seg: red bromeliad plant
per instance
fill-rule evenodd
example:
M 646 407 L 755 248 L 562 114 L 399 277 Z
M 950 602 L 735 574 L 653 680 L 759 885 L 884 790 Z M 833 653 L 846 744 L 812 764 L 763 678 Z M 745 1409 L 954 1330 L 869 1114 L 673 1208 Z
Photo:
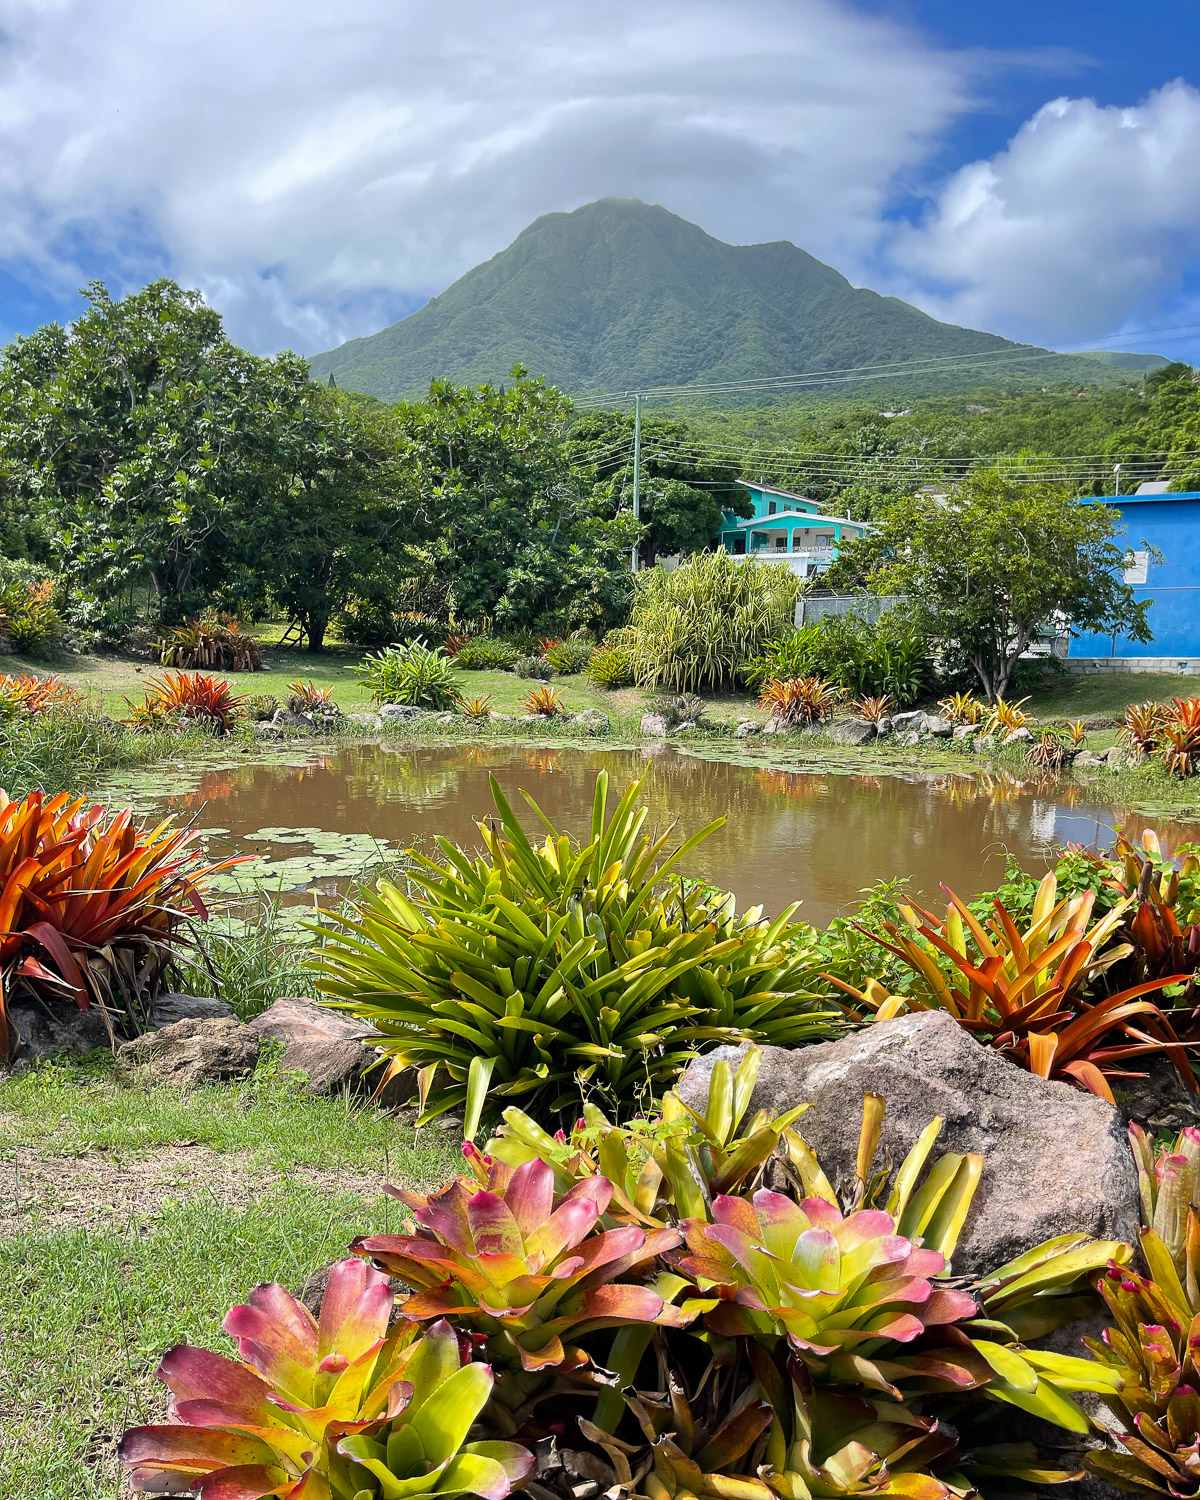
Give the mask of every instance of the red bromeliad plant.
M 1187 975 L 1163 976 L 1112 994 L 1086 992 L 1114 965 L 1130 955 L 1132 946 L 1114 941 L 1128 903 L 1117 905 L 1089 929 L 1096 894 L 1091 891 L 1056 902 L 1057 883 L 1052 872 L 1044 878 L 1035 900 L 1030 928 L 1023 934 L 998 898 L 986 928 L 952 891 L 945 921 L 918 907 L 901 907 L 909 931 L 884 923 L 890 941 L 864 928 L 860 929 L 917 973 L 923 992 L 893 996 L 873 980 L 862 991 L 829 974 L 829 981 L 884 1019 L 905 1010 L 942 1008 L 980 1039 L 1039 1076 L 1071 1082 L 1113 1102 L 1111 1079 L 1133 1076 L 1123 1065 L 1131 1058 L 1168 1055 L 1191 1090 L 1198 1089 L 1184 1047 L 1163 1010 L 1147 998 Z
M 759 706 L 785 725 L 803 727 L 811 726 L 832 715 L 842 697 L 841 690 L 835 685 L 815 675 L 808 675 L 786 680 L 770 679 L 760 691 Z
M 465 1442 L 492 1389 L 492 1373 L 485 1364 L 464 1363 L 459 1340 L 446 1322 L 435 1323 L 421 1334 L 414 1323 L 401 1319 L 388 1328 L 395 1300 L 386 1279 L 359 1260 L 346 1260 L 332 1269 L 318 1320 L 279 1284 L 260 1286 L 225 1318 L 225 1330 L 237 1341 L 240 1360 L 181 1345 L 166 1354 L 157 1373 L 173 1394 L 169 1423 L 130 1430 L 118 1449 L 135 1491 L 163 1494 L 197 1491 L 203 1500 L 260 1500 L 271 1495 L 293 1500 L 358 1500 L 362 1498 L 478 1495 L 501 1500 L 531 1473 L 534 1461 L 526 1450 L 511 1442 Z
M 632 1323 L 680 1322 L 680 1315 L 655 1290 L 622 1278 L 640 1272 L 681 1241 L 675 1230 L 646 1231 L 636 1225 L 596 1232 L 597 1222 L 611 1200 L 614 1186 L 603 1177 L 588 1177 L 557 1196 L 551 1167 L 536 1158 L 513 1170 L 495 1159 L 486 1164 L 486 1186 L 460 1178 L 432 1197 L 391 1190 L 415 1211 L 417 1233 L 366 1237 L 355 1241 L 352 1249 L 417 1289 L 405 1304 L 405 1316 L 419 1322 L 445 1317 L 482 1335 L 489 1359 L 498 1366 L 530 1375 L 549 1370 L 581 1370 L 589 1359 L 573 1342 L 592 1330 Z M 524 1395 L 529 1382 L 512 1381 L 516 1393 Z
M 40 791 L 15 801 L 0 790 L 0 1061 L 15 1050 L 3 998 L 20 984 L 48 998 L 70 998 L 82 1009 L 120 995 L 127 1001 L 153 988 L 182 938 L 181 925 L 187 918 L 208 916 L 202 892 L 206 878 L 239 862 L 234 858 L 208 867 L 197 863 L 198 831 L 174 828 L 167 820 L 150 829 L 137 829 L 127 808 L 107 822 L 105 808 L 62 793 L 48 800 Z
M 1180 777 L 1192 776 L 1200 767 L 1200 697 L 1173 699 L 1161 730 L 1160 745 L 1164 766 L 1171 773 Z
M 195 722 L 223 736 L 230 732 L 246 700 L 244 696 L 235 695 L 227 681 L 205 672 L 181 672 L 166 673 L 163 677 L 148 679 L 146 695 L 140 704 L 124 699 L 130 711 L 129 721 L 135 728 L 160 728 L 188 721 Z
M 21 674 L 16 675 L 4 674 L 0 676 L 0 701 L 21 713 L 34 717 L 52 710 L 73 709 L 83 702 L 83 694 L 70 687 L 55 673 L 42 678 Z

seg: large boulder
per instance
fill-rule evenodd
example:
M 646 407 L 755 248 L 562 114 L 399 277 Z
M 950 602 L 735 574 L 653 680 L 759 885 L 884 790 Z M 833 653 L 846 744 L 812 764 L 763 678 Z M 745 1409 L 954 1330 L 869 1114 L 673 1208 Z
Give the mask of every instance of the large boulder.
M 914 710 L 893 714 L 892 719 L 892 727 L 895 733 L 902 734 L 913 732 L 920 732 L 923 728 L 926 716 L 923 710 Z
M 257 1065 L 260 1049 L 259 1036 L 254 1030 L 236 1020 L 188 1018 L 125 1043 L 116 1050 L 118 1068 L 131 1075 L 147 1077 L 154 1083 L 165 1083 L 184 1092 L 209 1084 L 231 1081 L 246 1077 Z
M 279 1063 L 280 1071 L 302 1073 L 306 1076 L 306 1092 L 315 1095 L 337 1094 L 345 1091 L 378 1095 L 378 1103 L 387 1108 L 405 1106 L 416 1091 L 415 1069 L 402 1069 L 381 1088 L 386 1066 L 373 1043 L 383 1038 L 379 1031 L 347 1014 L 302 997 L 282 997 L 248 1024 L 258 1035 L 284 1044 Z
M 877 732 L 874 723 L 846 718 L 832 720 L 827 726 L 825 731 L 831 741 L 839 745 L 858 746 L 873 740 Z
M 1119 1111 L 1093 1095 L 1031 1075 L 979 1043 L 946 1013 L 935 1010 L 875 1023 L 845 1038 L 796 1050 L 765 1047 L 751 1106 L 778 1114 L 804 1101 L 813 1104 L 795 1127 L 818 1154 L 828 1176 L 841 1191 L 853 1182 L 863 1094 L 874 1091 L 887 1102 L 881 1148 L 897 1165 L 933 1116 L 945 1121 L 935 1152 L 981 1152 L 985 1158 L 982 1180 L 954 1260 L 955 1272 L 976 1273 L 991 1269 L 1054 1235 L 1082 1231 L 1101 1238 L 1133 1239 L 1138 1229 L 1138 1182 Z M 679 1085 L 681 1098 L 696 1106 L 704 1100 L 713 1061 L 722 1055 L 734 1060 L 741 1049 L 722 1047 L 692 1062 Z
M 663 714 L 647 711 L 643 715 L 640 726 L 640 735 L 659 738 L 665 738 L 670 730 L 670 722 L 667 716 Z
M 108 1049 L 111 1045 L 110 1034 L 101 1011 L 96 1005 L 82 1011 L 72 1002 L 45 1002 L 20 997 L 9 1002 L 7 1012 L 15 1055 L 12 1060 L 12 1069 L 20 1071 L 40 1060 L 60 1055 L 83 1056 L 99 1049 Z M 0 1069 L 5 1060 L 0 1056 Z
M 150 1027 L 158 1029 L 185 1019 L 237 1019 L 236 1012 L 228 1002 L 213 996 L 196 996 L 174 992 L 160 994 L 150 1006 L 147 1018 Z

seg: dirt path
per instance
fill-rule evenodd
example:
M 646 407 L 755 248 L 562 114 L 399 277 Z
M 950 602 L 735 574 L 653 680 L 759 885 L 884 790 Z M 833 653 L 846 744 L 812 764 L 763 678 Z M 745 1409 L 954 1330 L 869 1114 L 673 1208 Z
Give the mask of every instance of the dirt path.
M 43 1156 L 33 1147 L 17 1148 L 13 1158 L 0 1161 L 0 1238 L 33 1231 L 43 1233 L 66 1229 L 109 1229 L 121 1224 L 153 1222 L 166 1200 L 185 1203 L 207 1197 L 218 1210 L 241 1210 L 280 1180 L 281 1174 L 256 1164 L 248 1152 L 220 1153 L 206 1147 L 175 1144 L 143 1155 L 98 1153 L 81 1156 Z M 338 1170 L 299 1168 L 286 1175 L 290 1181 L 310 1185 L 325 1193 L 356 1192 L 372 1198 L 383 1191 L 384 1175 L 347 1168 Z

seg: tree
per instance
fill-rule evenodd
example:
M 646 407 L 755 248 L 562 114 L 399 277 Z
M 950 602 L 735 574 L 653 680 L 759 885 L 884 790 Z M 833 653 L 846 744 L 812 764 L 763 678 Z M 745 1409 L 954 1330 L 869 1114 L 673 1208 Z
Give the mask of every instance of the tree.
M 1025 483 L 994 470 L 978 470 L 946 502 L 920 493 L 890 506 L 881 516 L 876 532 L 846 547 L 826 579 L 833 588 L 864 582 L 876 593 L 906 596 L 909 615 L 951 660 L 960 659 L 972 669 L 990 701 L 1008 693 L 1017 661 L 1044 628 L 1057 620 L 1068 622 L 1071 632 L 1123 630 L 1138 642 L 1152 639 L 1146 620 L 1147 602 L 1139 602 L 1121 578 L 1127 549 L 1117 543 L 1118 521 L 1108 507 L 1081 503 L 1059 484 Z
M 657 415 L 644 418 L 642 431 L 640 507 L 644 536 L 640 551 L 641 562 L 652 567 L 659 554 L 690 554 L 707 548 L 715 538 L 726 510 L 743 517 L 753 514 L 748 492 L 738 484 L 739 465 L 703 456 L 706 451 L 687 422 Z M 632 471 L 633 417 L 626 413 L 592 412 L 578 418 L 570 430 L 570 456 L 575 466 L 594 470 L 598 504 L 612 517 L 632 511 Z
M 558 619 L 561 623 L 603 625 L 622 616 L 629 598 L 628 556 L 641 530 L 627 518 L 609 516 L 594 495 L 594 473 L 576 468 L 564 439 L 572 415 L 569 400 L 517 366 L 508 385 L 465 387 L 434 380 L 427 400 L 395 408 L 402 463 L 414 488 L 417 513 L 432 527 L 431 564 L 447 586 L 454 612 L 462 620 L 495 620 L 515 629 Z

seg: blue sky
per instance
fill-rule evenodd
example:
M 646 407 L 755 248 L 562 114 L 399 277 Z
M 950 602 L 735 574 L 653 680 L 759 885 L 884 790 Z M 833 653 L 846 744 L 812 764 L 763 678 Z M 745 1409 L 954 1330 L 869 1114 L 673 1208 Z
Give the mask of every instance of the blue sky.
M 310 353 L 391 322 L 507 243 L 535 216 L 612 194 L 655 200 L 732 242 L 789 238 L 865 285 L 908 298 L 937 316 L 1060 348 L 1105 342 L 1200 360 L 1200 26 L 1192 1 L 1006 0 L 991 7 L 931 0 L 610 0 L 602 8 L 561 0 L 528 0 L 516 9 L 478 0 L 275 0 L 7 0 L 0 30 L 0 339 L 76 310 L 78 287 L 95 276 L 124 291 L 161 272 L 201 287 L 237 339 L 262 352 L 288 346 Z

